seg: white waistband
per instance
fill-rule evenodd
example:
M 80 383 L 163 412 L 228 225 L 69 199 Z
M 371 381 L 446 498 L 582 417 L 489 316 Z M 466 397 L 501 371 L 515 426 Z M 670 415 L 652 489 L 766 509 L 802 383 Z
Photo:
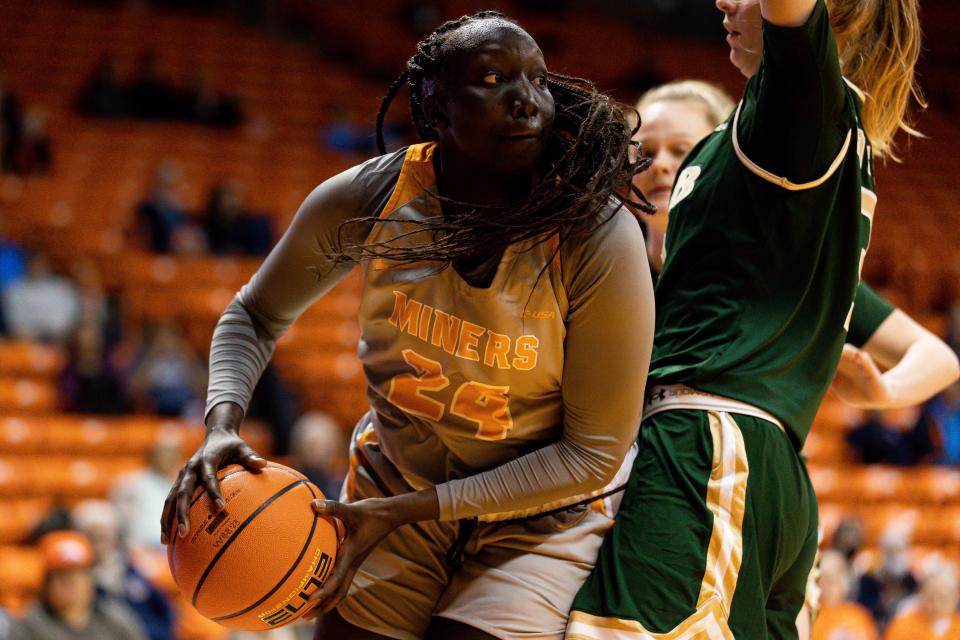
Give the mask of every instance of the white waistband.
M 744 402 L 704 392 L 682 385 L 666 385 L 662 386 L 654 386 L 647 390 L 644 406 L 643 421 L 663 411 L 682 409 L 687 409 L 724 412 L 751 416 L 768 421 L 776 425 L 780 430 L 785 432 L 785 428 L 780 420 L 764 410 Z

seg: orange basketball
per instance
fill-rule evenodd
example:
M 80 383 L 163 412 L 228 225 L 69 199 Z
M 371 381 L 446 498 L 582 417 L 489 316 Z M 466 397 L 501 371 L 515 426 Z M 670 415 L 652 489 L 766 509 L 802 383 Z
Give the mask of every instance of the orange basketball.
M 337 533 L 330 521 L 314 513 L 310 502 L 325 496 L 298 471 L 270 462 L 260 473 L 251 473 L 239 465 L 228 466 L 217 473 L 226 506 L 218 515 L 214 513 L 211 500 L 202 488 L 198 488 L 193 497 L 189 513 L 191 528 L 187 538 L 177 536 L 175 523 L 168 551 L 170 570 L 182 594 L 204 616 L 226 627 L 251 631 L 272 629 L 291 622 L 307 611 L 306 600 L 324 581 L 332 570 L 337 550 Z

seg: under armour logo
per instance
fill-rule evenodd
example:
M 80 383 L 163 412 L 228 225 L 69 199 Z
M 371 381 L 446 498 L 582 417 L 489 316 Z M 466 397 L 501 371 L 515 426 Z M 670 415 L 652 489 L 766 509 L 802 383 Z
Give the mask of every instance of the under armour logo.
M 666 396 L 666 390 L 662 388 L 658 390 L 659 391 L 648 393 L 646 403 L 651 405 L 655 398 L 660 401 L 664 400 Z

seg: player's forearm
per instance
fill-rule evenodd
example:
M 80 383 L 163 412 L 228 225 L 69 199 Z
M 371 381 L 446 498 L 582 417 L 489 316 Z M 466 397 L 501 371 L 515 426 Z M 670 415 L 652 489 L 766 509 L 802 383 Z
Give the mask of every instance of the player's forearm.
M 372 499 L 376 501 L 374 507 L 379 516 L 385 518 L 399 526 L 405 524 L 429 520 L 438 520 L 440 516 L 440 510 L 437 492 L 435 488 L 431 488 L 385 498 Z
M 494 519 L 512 518 L 540 512 L 577 502 L 599 492 L 616 476 L 636 435 L 636 427 L 627 430 L 633 435 L 610 435 L 606 446 L 589 451 L 566 440 L 549 445 L 482 473 L 444 483 L 436 487 L 439 503 L 439 516 L 442 521 L 476 517 Z
M 900 407 L 922 403 L 957 380 L 960 375 L 960 368 L 956 354 L 945 344 L 932 336 L 924 336 L 913 343 L 895 366 L 883 374 L 883 379 L 890 392 L 890 402 L 888 407 Z
M 215 329 L 210 351 L 209 374 L 207 401 L 207 423 L 213 409 L 223 403 L 228 402 L 237 405 L 242 413 L 246 412 L 254 387 L 265 369 L 277 342 L 263 331 L 257 331 L 254 320 L 246 309 L 236 297 L 223 313 Z

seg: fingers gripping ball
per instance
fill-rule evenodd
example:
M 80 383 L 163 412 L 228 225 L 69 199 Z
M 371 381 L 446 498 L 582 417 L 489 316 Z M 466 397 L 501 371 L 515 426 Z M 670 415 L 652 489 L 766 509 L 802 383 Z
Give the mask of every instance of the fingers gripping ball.
M 311 500 L 325 496 L 298 471 L 270 462 L 259 473 L 251 473 L 239 465 L 228 466 L 217 473 L 226 507 L 217 514 L 206 492 L 200 487 L 194 492 L 189 513 L 191 528 L 187 537 L 172 536 L 168 549 L 168 559 L 173 576 L 182 593 L 202 615 L 226 627 L 251 631 L 271 629 L 290 623 L 308 610 L 307 600 L 331 573 L 336 556 L 338 536 L 335 526 L 311 508 Z

